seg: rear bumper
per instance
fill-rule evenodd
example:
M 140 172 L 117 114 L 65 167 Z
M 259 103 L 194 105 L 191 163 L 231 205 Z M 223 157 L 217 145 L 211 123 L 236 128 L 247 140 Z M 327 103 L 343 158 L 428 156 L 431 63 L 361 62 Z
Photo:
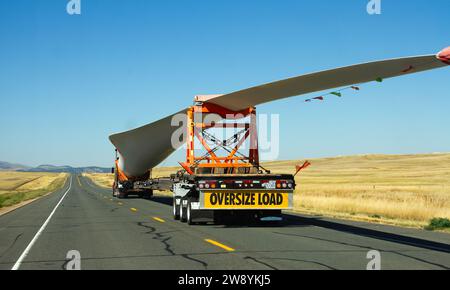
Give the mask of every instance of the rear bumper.
M 293 191 L 287 190 L 275 190 L 271 191 L 251 190 L 243 190 L 239 191 L 231 190 L 217 190 L 215 191 L 201 191 L 199 197 L 199 202 L 195 204 L 196 209 L 203 210 L 289 210 L 293 209 Z

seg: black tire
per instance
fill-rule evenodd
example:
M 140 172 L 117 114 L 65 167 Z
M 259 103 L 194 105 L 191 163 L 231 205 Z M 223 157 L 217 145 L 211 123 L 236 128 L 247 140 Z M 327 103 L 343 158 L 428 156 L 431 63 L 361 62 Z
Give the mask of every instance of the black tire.
M 118 198 L 121 199 L 125 199 L 129 196 L 128 195 L 126 192 L 122 191 L 119 189 Z
M 173 216 L 174 220 L 180 220 L 180 205 L 178 205 L 177 206 L 176 201 L 181 199 L 178 198 L 174 198 L 173 201 Z
M 225 224 L 224 223 L 224 217 L 222 213 L 223 212 L 217 211 L 215 211 L 214 214 L 214 221 L 213 221 L 215 225 Z
M 185 199 L 181 199 L 180 208 L 180 221 L 184 223 L 188 222 L 187 221 L 186 213 L 187 211 L 187 207 L 183 206 L 184 202 Z
M 144 194 L 143 198 L 146 199 L 151 199 L 153 196 L 153 190 L 146 190 L 144 193 Z
M 191 206 L 191 202 L 189 199 L 188 201 L 186 213 L 186 220 L 188 224 L 189 225 L 193 225 L 195 224 L 193 220 L 193 215 Z

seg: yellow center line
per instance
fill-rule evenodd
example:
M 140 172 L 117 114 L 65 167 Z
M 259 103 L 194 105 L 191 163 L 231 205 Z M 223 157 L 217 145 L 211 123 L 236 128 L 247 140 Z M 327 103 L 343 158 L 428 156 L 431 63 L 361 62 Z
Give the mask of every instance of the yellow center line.
M 162 219 L 157 217 L 153 217 L 154 220 L 162 223 L 165 223 L 165 220 Z
M 77 181 L 80 187 L 82 187 L 79 177 L 78 175 L 77 177 Z
M 139 211 L 135 208 L 130 208 L 131 211 L 135 212 Z
M 203 241 L 207 241 L 206 242 L 221 248 L 225 250 L 231 252 L 236 250 L 232 248 L 222 244 L 216 241 L 210 239 L 206 239 Z

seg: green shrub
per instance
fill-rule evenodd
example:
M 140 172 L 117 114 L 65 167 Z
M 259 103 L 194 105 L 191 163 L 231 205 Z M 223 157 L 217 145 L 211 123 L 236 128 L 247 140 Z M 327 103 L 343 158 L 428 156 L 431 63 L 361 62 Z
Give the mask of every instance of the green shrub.
M 446 218 L 435 218 L 431 220 L 429 225 L 425 228 L 428 230 L 436 230 L 449 229 L 450 227 L 450 220 Z

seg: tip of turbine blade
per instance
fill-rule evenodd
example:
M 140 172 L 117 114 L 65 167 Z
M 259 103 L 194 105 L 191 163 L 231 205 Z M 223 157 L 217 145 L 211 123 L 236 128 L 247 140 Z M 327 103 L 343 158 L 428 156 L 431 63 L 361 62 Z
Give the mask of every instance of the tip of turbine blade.
M 450 65 L 450 47 L 448 47 L 444 49 L 437 54 L 437 58 L 443 62 L 449 65 Z

